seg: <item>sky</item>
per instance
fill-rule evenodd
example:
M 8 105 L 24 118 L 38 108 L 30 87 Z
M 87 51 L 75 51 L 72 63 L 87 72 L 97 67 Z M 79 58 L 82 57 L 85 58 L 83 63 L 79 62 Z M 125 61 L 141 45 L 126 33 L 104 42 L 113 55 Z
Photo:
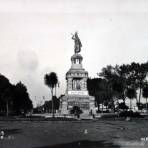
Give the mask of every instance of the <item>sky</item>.
M 58 95 L 65 93 L 66 85 L 65 75 L 72 65 L 70 59 L 74 52 L 74 42 L 71 38 L 75 31 L 78 31 L 79 37 L 82 43 L 82 49 L 81 54 L 83 57 L 83 67 L 89 72 L 89 77 L 98 77 L 97 74 L 104 67 L 108 65 L 125 64 L 133 62 L 148 62 L 148 0 L 0 0 L 0 73 L 4 75 L 9 79 L 11 83 L 15 84 L 20 81 L 24 83 L 27 87 L 30 97 L 35 105 L 43 103 L 43 95 L 48 101 L 51 97 L 50 90 L 44 83 L 44 75 L 53 71 L 57 73 L 60 84 L 60 86 L 57 91 Z

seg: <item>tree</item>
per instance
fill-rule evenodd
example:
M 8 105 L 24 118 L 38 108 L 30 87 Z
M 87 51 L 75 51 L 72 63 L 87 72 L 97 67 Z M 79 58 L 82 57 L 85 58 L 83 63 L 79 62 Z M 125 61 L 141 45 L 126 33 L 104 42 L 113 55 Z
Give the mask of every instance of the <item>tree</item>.
M 11 84 L 10 86 L 6 88 L 2 96 L 3 99 L 6 105 L 6 115 L 8 118 L 9 114 L 9 106 L 10 100 L 12 103 L 13 95 L 13 87 Z
M 124 103 L 126 102 L 121 102 L 123 103 L 119 103 L 119 109 L 126 110 L 128 109 L 128 106 Z
M 44 105 L 43 105 L 45 112 L 50 112 L 48 111 L 52 110 L 52 100 L 50 101 L 45 101 Z M 53 102 L 55 111 L 56 110 L 58 110 L 60 105 L 60 99 L 55 96 L 53 96 Z
M 148 92 L 148 84 L 146 84 L 143 89 L 142 94 L 143 96 L 146 100 L 146 110 L 148 110 L 147 105 Z
M 97 104 L 98 108 L 99 111 L 99 107 L 101 103 L 103 107 L 103 103 L 104 103 L 109 101 L 111 97 L 110 94 L 109 87 L 105 79 L 97 78 L 90 79 L 90 77 L 87 81 L 87 85 L 88 91 L 90 95 L 95 97 L 95 100 Z
M 17 83 L 15 86 L 14 93 L 13 108 L 16 114 L 18 115 L 24 113 L 24 114 L 31 110 L 33 107 L 32 102 L 29 97 L 29 94 L 28 94 L 26 86 L 21 82 Z
M 9 82 L 8 78 L 7 78 L 3 75 L 0 74 L 0 96 L 5 90 L 6 89 L 10 86 L 10 82 Z
M 137 99 L 137 103 L 139 109 L 141 107 L 139 106 L 141 103 L 141 97 L 142 89 L 144 85 L 144 81 L 145 81 L 148 70 L 147 67 L 147 63 L 143 63 L 141 64 L 133 62 L 134 63 L 131 63 L 129 70 L 130 68 L 130 79 L 132 87 L 134 87 L 137 91 L 139 88 L 139 97 Z
M 117 101 L 118 104 L 118 100 L 121 99 L 122 99 L 124 103 L 125 101 L 126 96 L 125 98 L 126 84 L 126 76 L 127 76 L 126 74 L 128 70 L 128 66 L 126 65 L 121 65 L 123 66 L 116 65 L 115 67 L 111 66 L 107 66 L 107 67 L 102 69 L 101 73 L 98 74 L 98 76 L 99 76 L 106 80 L 107 81 L 107 85 L 109 89 L 107 90 L 109 90 L 112 102 L 112 104 L 113 108 L 112 108 L 115 112 L 115 102 Z
M 138 109 L 140 109 L 141 102 L 141 98 L 142 90 L 144 86 L 145 80 L 146 82 L 146 77 L 148 73 L 148 62 L 142 64 L 133 62 L 134 63 L 129 64 L 117 65 L 114 67 L 110 65 L 102 69 L 102 71 L 97 75 L 105 79 L 110 87 L 112 91 L 111 92 L 114 101 L 116 99 L 122 99 L 124 103 L 127 96 L 126 93 L 128 89 L 128 88 L 132 88 L 136 90 L 135 91 L 139 90 L 139 94 L 138 99 L 136 94 L 136 98 Z
M 132 99 L 136 98 L 136 90 L 133 88 L 128 88 L 126 94 L 127 96 L 130 100 L 130 110 L 132 110 Z
M 54 108 L 56 110 L 58 110 L 60 106 L 60 102 L 59 98 L 58 98 L 55 96 L 53 96 Z
M 6 110 L 6 114 L 8 117 L 9 113 L 9 101 L 12 99 L 11 94 L 12 93 L 11 88 L 12 86 L 8 79 L 9 78 L 7 78 L 3 75 L 0 74 L 0 107 L 2 110 Z
M 0 105 L 1 111 L 5 109 L 5 104 L 3 96 L 6 89 L 10 86 L 10 82 L 9 81 L 4 75 L 0 74 Z
M 7 117 L 8 116 L 10 111 L 14 112 L 12 113 L 20 114 L 23 109 L 24 114 L 25 113 L 33 108 L 32 102 L 29 97 L 26 86 L 22 83 L 20 82 L 15 85 L 12 85 L 6 77 L 0 74 L 0 107 L 2 112 L 6 112 Z
M 44 111 L 49 113 L 50 111 L 51 109 L 52 111 L 52 101 L 45 101 L 44 106 L 43 104 Z
M 56 86 L 58 82 L 58 80 L 57 76 L 55 72 L 52 72 L 48 74 L 45 74 L 44 79 L 45 85 L 46 85 L 51 89 L 52 101 L 52 116 L 54 119 L 54 104 L 53 100 L 54 102 L 53 97 L 53 90 Z

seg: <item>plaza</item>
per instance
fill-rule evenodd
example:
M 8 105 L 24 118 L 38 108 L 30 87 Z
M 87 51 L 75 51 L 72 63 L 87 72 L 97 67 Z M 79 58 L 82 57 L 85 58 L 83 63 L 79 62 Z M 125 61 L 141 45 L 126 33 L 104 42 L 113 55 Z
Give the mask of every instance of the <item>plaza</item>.
M 71 148 L 77 148 L 78 146 L 81 148 L 85 147 L 86 148 L 126 148 L 148 148 L 148 143 L 146 139 L 148 131 L 148 127 L 147 120 L 136 119 L 130 122 L 123 120 L 103 119 L 105 120 L 91 121 L 1 121 L 0 127 L 1 131 L 4 131 L 4 138 L 0 140 L 0 147 L 3 148 L 64 148 L 62 147 Z

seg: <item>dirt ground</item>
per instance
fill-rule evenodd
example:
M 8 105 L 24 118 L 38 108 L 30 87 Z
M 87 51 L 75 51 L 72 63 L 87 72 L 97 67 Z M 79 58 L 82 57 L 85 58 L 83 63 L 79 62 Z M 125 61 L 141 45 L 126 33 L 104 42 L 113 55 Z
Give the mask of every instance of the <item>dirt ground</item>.
M 0 131 L 4 131 L 4 136 L 0 136 L 0 148 L 79 148 L 77 147 L 84 148 L 141 148 L 148 148 L 148 120 L 141 119 L 137 119 L 130 121 L 126 121 L 122 120 L 122 121 L 110 119 L 106 120 L 90 121 L 0 121 Z M 3 135 L 3 133 L 0 134 Z

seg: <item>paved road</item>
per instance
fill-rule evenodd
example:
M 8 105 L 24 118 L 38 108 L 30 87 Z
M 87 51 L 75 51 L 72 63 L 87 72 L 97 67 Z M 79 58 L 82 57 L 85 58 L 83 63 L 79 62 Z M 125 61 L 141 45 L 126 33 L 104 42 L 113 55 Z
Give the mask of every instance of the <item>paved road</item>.
M 125 148 L 148 148 L 148 120 L 139 119 L 128 122 L 129 121 L 118 121 L 109 119 L 111 120 L 88 121 L 33 121 L 35 122 L 27 121 L 12 121 L 6 122 L 0 121 L 0 129 L 5 133 L 4 137 L 0 141 L 0 148 L 48 148 L 46 147 L 53 148 L 64 148 L 62 147 L 71 148 L 81 147 L 90 148 L 114 148 L 118 147 Z

